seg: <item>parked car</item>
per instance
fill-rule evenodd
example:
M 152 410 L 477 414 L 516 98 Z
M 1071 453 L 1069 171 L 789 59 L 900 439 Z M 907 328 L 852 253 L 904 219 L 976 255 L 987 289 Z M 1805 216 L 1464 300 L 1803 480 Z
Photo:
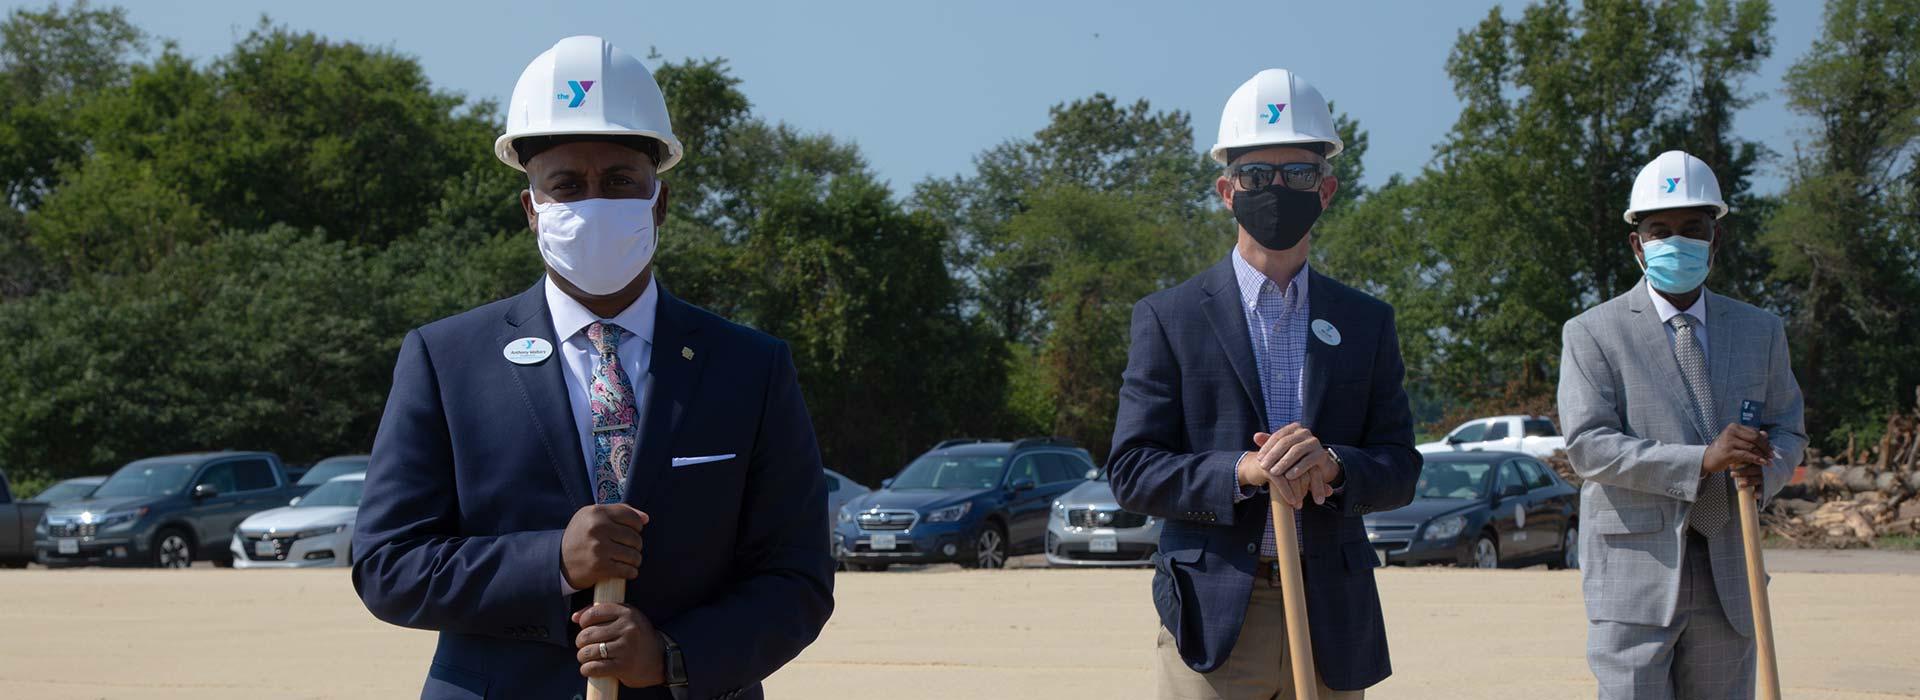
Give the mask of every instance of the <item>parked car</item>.
M 956 562 L 968 568 L 1002 568 L 1010 556 L 1043 551 L 1047 517 L 1054 499 L 1082 483 L 1093 466 L 1090 455 L 1066 439 L 1036 438 L 1008 442 L 973 439 L 946 440 L 908 465 L 878 490 L 854 499 L 838 511 L 832 545 L 837 557 L 852 569 L 885 570 L 890 564 Z
M 301 475 L 290 477 L 295 480 L 295 495 L 303 495 L 330 481 L 334 478 L 342 475 L 366 472 L 370 459 L 369 455 L 346 455 L 326 458 L 305 469 Z
M 49 566 L 80 564 L 129 564 L 185 569 L 196 559 L 210 559 L 217 565 L 231 564 L 226 545 L 240 522 L 251 514 L 289 502 L 291 485 L 276 454 L 264 452 L 218 452 L 175 455 L 134 461 L 116 471 L 87 500 L 54 506 L 48 510 L 35 532 L 36 557 Z
M 1473 420 L 1458 426 L 1441 441 L 1420 444 L 1416 448 L 1423 453 L 1478 450 L 1516 452 L 1542 458 L 1550 457 L 1555 451 L 1565 449 L 1566 443 L 1550 419 L 1538 416 L 1511 415 Z
M 291 505 L 255 513 L 241 522 L 230 541 L 229 552 L 236 568 L 295 568 L 351 565 L 350 542 L 364 483 L 364 472 L 356 472 L 335 477 L 304 495 L 293 499 Z
M 1561 480 L 1553 470 L 1532 456 L 1508 452 L 1478 451 L 1427 454 L 1413 501 L 1405 507 L 1363 516 L 1368 535 L 1381 564 L 1453 563 L 1462 566 L 1489 568 L 1545 563 L 1551 568 L 1578 567 L 1578 490 Z
M 1160 519 L 1123 510 L 1118 504 L 1105 471 L 1099 471 L 1093 478 L 1053 501 L 1047 530 L 1046 557 L 1051 566 L 1150 566 L 1157 548 L 1162 525 Z
M 16 499 L 4 473 L 0 471 L 0 566 L 8 568 L 21 568 L 33 560 L 33 528 L 48 507 L 46 503 L 33 500 Z
M 106 476 L 88 476 L 68 479 L 55 483 L 30 499 L 49 504 L 56 504 L 86 499 L 106 480 Z

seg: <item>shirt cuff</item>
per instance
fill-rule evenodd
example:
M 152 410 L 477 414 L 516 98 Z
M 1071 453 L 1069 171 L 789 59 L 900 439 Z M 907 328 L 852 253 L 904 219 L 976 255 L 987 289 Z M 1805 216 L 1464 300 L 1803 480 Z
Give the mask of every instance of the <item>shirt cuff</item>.
M 1233 503 L 1237 504 L 1258 496 L 1266 492 L 1266 485 L 1252 486 L 1238 483 L 1237 467 L 1238 461 L 1236 459 L 1234 481 L 1237 487 L 1233 495 Z M 1244 459 L 1251 452 L 1243 452 L 1240 459 Z
M 561 589 L 564 597 L 569 597 L 577 593 L 583 589 L 577 589 L 571 586 L 567 579 L 563 570 L 560 574 Z

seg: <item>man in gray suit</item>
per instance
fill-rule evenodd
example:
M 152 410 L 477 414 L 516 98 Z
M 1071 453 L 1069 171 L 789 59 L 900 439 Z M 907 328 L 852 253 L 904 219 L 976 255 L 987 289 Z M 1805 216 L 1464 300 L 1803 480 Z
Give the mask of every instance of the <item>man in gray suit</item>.
M 1717 220 L 1727 212 L 1713 174 L 1698 158 L 1669 150 L 1640 172 L 1625 217 L 1635 227 L 1628 241 L 1647 277 L 1633 289 L 1582 314 L 1565 324 L 1558 400 L 1572 466 L 1583 478 L 1579 551 L 1589 623 L 1588 657 L 1602 698 L 1751 698 L 1755 675 L 1753 626 L 1734 485 L 1751 485 L 1763 500 L 1778 492 L 1799 462 L 1805 443 L 1800 390 L 1792 374 L 1782 320 L 1766 311 L 1705 290 L 1704 282 L 1722 233 Z M 1746 401 L 1763 402 L 1756 428 L 1735 423 Z

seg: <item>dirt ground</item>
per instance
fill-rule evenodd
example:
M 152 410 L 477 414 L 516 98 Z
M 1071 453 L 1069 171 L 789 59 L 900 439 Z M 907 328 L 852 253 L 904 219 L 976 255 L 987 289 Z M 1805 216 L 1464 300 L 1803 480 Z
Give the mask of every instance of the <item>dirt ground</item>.
M 190 571 L 36 570 L 0 572 L 0 698 L 415 698 L 433 645 L 433 634 L 385 626 L 364 612 L 343 571 L 236 571 L 197 567 Z M 893 698 L 1144 698 L 1148 695 L 1154 624 L 1146 570 L 1080 571 L 1035 569 L 969 573 L 946 567 L 919 571 L 843 574 L 838 580 L 838 611 L 817 644 L 767 683 L 771 696 L 784 699 Z M 1370 698 L 1591 698 L 1595 690 L 1584 662 L 1584 622 L 1576 573 L 1535 570 L 1493 572 L 1394 568 L 1379 572 L 1396 674 L 1368 693 Z M 1776 572 L 1772 588 L 1784 685 L 1794 699 L 1920 697 L 1920 646 L 1913 645 L 1920 612 L 1920 554 L 1869 557 L 1769 552 Z M 1857 569 L 1875 573 L 1812 573 Z

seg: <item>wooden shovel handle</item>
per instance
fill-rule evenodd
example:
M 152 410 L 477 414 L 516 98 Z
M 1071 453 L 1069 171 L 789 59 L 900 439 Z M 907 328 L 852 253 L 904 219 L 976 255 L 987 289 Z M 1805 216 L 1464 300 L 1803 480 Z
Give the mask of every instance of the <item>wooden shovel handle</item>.
M 1738 489 L 1738 504 L 1740 524 L 1757 650 L 1757 681 L 1758 697 L 1764 700 L 1780 700 L 1780 688 L 1765 570 L 1760 543 L 1757 500 L 1753 488 L 1741 485 Z
M 1270 501 L 1277 557 L 1282 590 L 1288 652 L 1296 699 L 1317 700 L 1317 684 L 1312 653 L 1307 610 L 1300 564 L 1301 560 L 1293 509 L 1281 500 L 1278 493 L 1270 489 Z

